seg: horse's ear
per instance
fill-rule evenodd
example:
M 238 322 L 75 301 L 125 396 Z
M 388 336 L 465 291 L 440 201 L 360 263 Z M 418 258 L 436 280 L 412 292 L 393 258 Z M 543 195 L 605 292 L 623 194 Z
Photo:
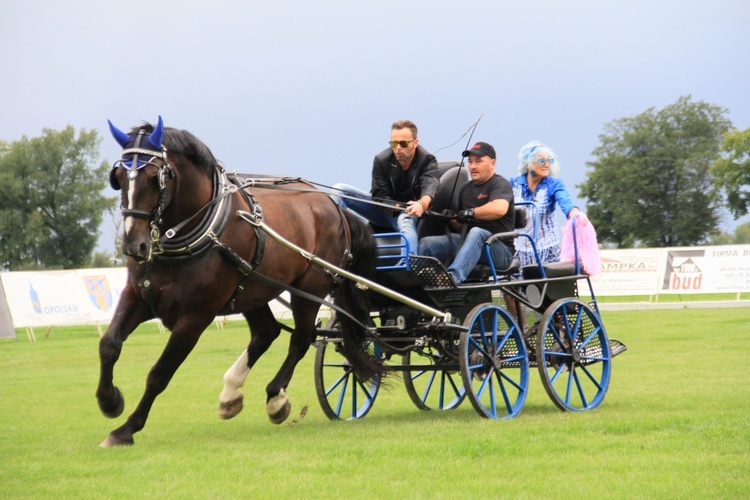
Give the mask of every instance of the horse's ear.
M 159 116 L 157 125 L 152 133 L 150 134 L 149 141 L 157 150 L 161 149 L 163 137 L 164 130 L 163 121 L 161 116 Z
M 122 148 L 125 148 L 130 139 L 128 135 L 118 129 L 112 124 L 110 120 L 108 120 L 110 131 L 115 140 L 120 144 Z

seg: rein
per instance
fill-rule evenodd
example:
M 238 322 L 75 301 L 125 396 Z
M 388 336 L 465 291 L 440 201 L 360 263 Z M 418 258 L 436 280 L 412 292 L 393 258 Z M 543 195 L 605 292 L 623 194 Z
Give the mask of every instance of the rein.
M 231 178 L 241 179 L 247 184 L 239 189 L 242 189 L 255 187 L 265 189 L 272 189 L 314 193 L 332 195 L 335 189 L 331 186 L 311 181 L 298 177 L 263 177 L 257 178 L 252 176 L 252 174 L 243 174 L 233 173 L 227 175 Z M 344 198 L 357 200 L 370 205 L 383 207 L 398 211 L 404 211 L 407 209 L 398 204 L 386 202 L 372 197 L 364 198 L 360 196 L 346 194 L 342 192 L 336 192 L 335 196 Z M 301 188 L 284 185 L 290 183 L 303 183 L 324 188 L 328 191 L 323 191 L 312 188 Z M 427 210 L 424 213 L 431 216 L 450 218 L 456 218 L 453 216 Z

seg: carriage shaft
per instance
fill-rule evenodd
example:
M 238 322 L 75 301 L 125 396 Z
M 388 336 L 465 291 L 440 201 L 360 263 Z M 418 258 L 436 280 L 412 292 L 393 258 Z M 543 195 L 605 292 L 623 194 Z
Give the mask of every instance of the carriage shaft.
M 258 226 L 279 243 L 289 249 L 299 254 L 306 259 L 330 271 L 347 279 L 354 281 L 359 288 L 372 290 L 383 295 L 431 316 L 439 318 L 444 322 L 449 323 L 451 319 L 451 314 L 438 310 L 408 297 L 372 281 L 345 270 L 329 262 L 324 260 L 294 244 L 286 239 L 262 221 L 255 220 L 252 215 L 240 211 L 239 215 L 250 223 Z

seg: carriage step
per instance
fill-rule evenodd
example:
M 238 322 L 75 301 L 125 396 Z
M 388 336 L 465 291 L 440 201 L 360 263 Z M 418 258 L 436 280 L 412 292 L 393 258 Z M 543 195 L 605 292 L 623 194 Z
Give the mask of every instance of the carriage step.
M 626 351 L 628 347 L 620 341 L 611 337 L 609 340 L 611 354 L 613 358 L 618 355 Z
M 617 339 L 610 338 L 609 340 L 611 355 L 611 359 L 627 350 L 627 346 Z M 601 350 L 600 346 L 592 346 L 584 349 L 584 354 L 588 357 L 601 357 Z M 518 355 L 518 351 L 514 349 L 509 349 L 502 353 L 502 357 L 509 358 L 514 358 Z M 531 350 L 528 354 L 529 367 L 537 367 L 536 357 Z M 500 366 L 508 368 L 516 368 L 520 366 L 520 362 L 516 361 L 510 362 L 502 362 Z M 583 366 L 597 362 L 589 360 L 581 363 Z
M 423 288 L 457 288 L 455 282 L 441 262 L 434 258 L 430 257 L 416 256 L 413 255 L 409 257 L 411 270 L 413 270 L 418 281 Z

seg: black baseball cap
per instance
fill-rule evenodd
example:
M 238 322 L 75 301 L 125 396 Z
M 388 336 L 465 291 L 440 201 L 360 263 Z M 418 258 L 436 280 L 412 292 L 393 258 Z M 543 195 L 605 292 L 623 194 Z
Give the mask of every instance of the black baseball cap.
M 462 156 L 466 157 L 469 155 L 473 155 L 481 157 L 488 156 L 492 159 L 496 159 L 496 155 L 495 150 L 493 146 L 485 142 L 478 142 L 469 149 L 463 151 Z

